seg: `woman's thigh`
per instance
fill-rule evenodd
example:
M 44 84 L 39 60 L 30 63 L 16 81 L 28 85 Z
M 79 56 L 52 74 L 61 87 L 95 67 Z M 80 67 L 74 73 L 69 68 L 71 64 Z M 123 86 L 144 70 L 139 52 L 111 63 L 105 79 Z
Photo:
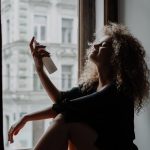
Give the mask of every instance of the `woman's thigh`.
M 55 119 L 53 121 L 49 128 L 48 128 L 44 134 L 38 142 L 34 149 L 35 150 L 67 150 L 68 146 L 68 124 L 65 123 L 62 115 L 60 114 L 58 115 L 57 115 Z
M 69 130 L 68 128 L 69 133 L 69 137 L 71 141 L 75 146 L 77 150 L 98 150 L 98 148 L 96 147 L 95 143 L 97 139 L 98 135 L 96 132 L 96 131 L 86 124 L 82 123 L 69 123 Z

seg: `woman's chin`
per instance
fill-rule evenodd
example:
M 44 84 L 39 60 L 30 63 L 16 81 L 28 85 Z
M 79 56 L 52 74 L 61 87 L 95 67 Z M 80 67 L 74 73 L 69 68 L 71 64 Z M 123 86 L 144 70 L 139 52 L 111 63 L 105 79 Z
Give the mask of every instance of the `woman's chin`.
M 88 60 L 89 58 L 92 62 L 94 59 L 95 55 L 92 53 L 91 52 L 88 56 Z

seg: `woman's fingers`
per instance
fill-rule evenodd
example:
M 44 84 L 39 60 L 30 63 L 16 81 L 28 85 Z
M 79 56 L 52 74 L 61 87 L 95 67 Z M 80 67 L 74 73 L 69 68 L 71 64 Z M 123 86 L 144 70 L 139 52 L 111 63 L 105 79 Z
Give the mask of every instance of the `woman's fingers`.
M 50 57 L 50 55 L 48 54 L 42 54 L 39 56 L 44 57 Z
M 41 58 L 44 57 L 50 57 L 50 54 L 48 53 L 43 52 L 45 53 L 41 53 L 33 52 L 33 55 L 32 53 L 33 57 Z
M 11 144 L 12 143 L 15 141 L 13 139 L 14 129 L 15 128 L 11 127 L 8 133 L 8 142 L 9 140 Z
M 37 51 L 40 56 L 45 55 L 50 56 L 50 53 L 43 48 L 38 48 L 38 50 Z
M 30 45 L 29 43 L 31 51 L 33 57 L 41 58 L 42 57 L 50 57 L 50 53 L 45 50 L 46 46 L 42 45 L 36 41 L 34 37 L 31 39 Z M 33 45 L 33 44 L 35 43 L 35 49 Z
M 33 51 L 35 52 L 32 52 L 32 56 L 35 57 L 39 58 L 40 56 L 38 52 L 37 51 Z
M 38 44 L 36 44 L 35 47 L 34 51 L 38 52 L 40 48 L 41 49 L 44 49 L 46 46 Z
M 11 144 L 12 142 L 13 144 L 14 140 L 13 138 L 15 134 L 16 136 L 22 127 L 23 129 L 23 127 L 25 124 L 24 120 L 23 119 L 23 118 L 11 126 L 10 130 L 9 128 L 8 137 L 8 142 L 9 140 Z
M 29 47 L 30 45 L 30 49 L 33 54 L 34 50 L 33 44 L 35 39 L 34 37 L 33 37 L 30 42 Z
M 40 43 L 35 40 L 37 39 L 34 39 L 35 45 L 40 45 Z
M 41 48 L 41 49 L 38 50 L 38 54 L 42 57 L 50 57 L 50 53 L 46 51 L 46 50 Z
M 44 49 L 39 49 L 38 52 L 39 53 L 51 54 L 49 52 Z
M 13 138 L 13 134 L 10 135 L 10 141 L 9 139 L 10 143 L 12 143 L 14 142 Z
M 50 53 L 46 52 L 44 52 L 36 53 L 38 52 L 34 52 L 32 53 L 33 57 L 39 58 L 46 57 L 50 57 Z
M 36 46 L 38 49 L 41 48 L 46 48 L 46 46 L 42 45 L 38 44 L 40 45 L 36 45 Z

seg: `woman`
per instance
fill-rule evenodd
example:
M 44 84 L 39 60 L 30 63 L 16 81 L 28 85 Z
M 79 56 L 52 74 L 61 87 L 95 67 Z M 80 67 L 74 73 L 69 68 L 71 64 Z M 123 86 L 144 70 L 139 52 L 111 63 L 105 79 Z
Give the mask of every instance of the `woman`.
M 49 57 L 49 53 L 42 49 L 40 45 L 37 44 L 34 50 L 33 45 L 34 37 L 31 41 L 30 45 L 38 75 L 45 89 L 50 97 L 54 102 L 53 106 L 47 109 L 41 111 L 26 115 L 18 122 L 12 126 L 9 132 L 9 141 L 13 143 L 13 135 L 17 134 L 27 121 L 51 118 L 55 118 L 52 125 L 48 128 L 47 132 L 43 135 L 35 147 L 34 150 L 46 150 L 50 149 L 55 150 L 66 150 L 68 146 L 68 141 L 70 141 L 77 150 L 137 150 L 136 145 L 132 142 L 135 138 L 134 129 L 134 109 L 138 112 L 141 110 L 149 94 L 149 83 L 148 78 L 149 74 L 149 70 L 145 61 L 145 50 L 137 39 L 129 32 L 125 26 L 112 23 L 103 27 L 102 34 L 102 38 L 93 42 L 90 47 L 87 54 L 87 59 L 84 70 L 79 81 L 79 86 L 73 88 L 69 91 L 59 91 L 52 83 L 44 72 L 41 58 L 46 56 Z

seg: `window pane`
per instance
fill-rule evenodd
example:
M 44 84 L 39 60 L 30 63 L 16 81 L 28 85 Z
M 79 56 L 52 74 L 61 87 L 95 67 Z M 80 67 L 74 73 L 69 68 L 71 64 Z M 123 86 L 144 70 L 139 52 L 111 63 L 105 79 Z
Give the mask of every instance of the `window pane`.
M 62 88 L 63 90 L 67 90 L 71 88 L 72 84 L 72 80 L 73 76 L 72 71 L 72 65 L 62 65 Z
M 62 21 L 62 42 L 65 43 L 63 42 L 67 43 L 71 43 L 72 39 L 71 40 L 72 36 L 72 29 L 73 19 L 71 19 L 63 18 Z
M 44 41 L 46 37 L 46 27 L 45 26 L 41 26 L 41 35 L 40 36 L 42 41 Z
M 34 15 L 34 34 L 36 38 L 39 42 L 47 40 L 46 39 L 46 34 L 47 20 L 47 16 Z
M 34 35 L 37 40 L 38 38 L 38 31 L 37 26 L 34 26 Z
M 68 0 L 50 1 L 45 0 L 35 1 L 19 0 L 14 2 L 13 0 L 5 1 L 7 0 L 2 0 L 2 7 L 1 11 L 2 21 L 2 33 L 3 43 L 2 47 L 3 65 L 3 93 L 4 135 L 5 149 L 18 149 L 32 147 L 36 144 L 37 141 L 43 133 L 48 127 L 51 123 L 51 119 L 50 119 L 27 123 L 17 136 L 15 136 L 14 143 L 10 145 L 7 141 L 8 138 L 7 135 L 8 130 L 12 124 L 19 120 L 24 114 L 34 112 L 38 110 L 44 109 L 53 104 L 53 103 L 41 84 L 38 75 L 35 70 L 34 66 L 34 62 L 30 52 L 29 45 L 32 36 L 35 36 L 37 41 L 46 46 L 46 50 L 50 52 L 53 62 L 57 65 L 57 70 L 54 74 L 49 74 L 44 67 L 46 73 L 53 83 L 59 90 L 66 89 L 76 86 L 77 82 L 77 78 L 78 72 L 77 68 L 78 64 L 77 58 L 78 54 L 77 45 L 77 28 L 78 23 L 77 8 L 77 0 L 73 0 L 69 1 Z

